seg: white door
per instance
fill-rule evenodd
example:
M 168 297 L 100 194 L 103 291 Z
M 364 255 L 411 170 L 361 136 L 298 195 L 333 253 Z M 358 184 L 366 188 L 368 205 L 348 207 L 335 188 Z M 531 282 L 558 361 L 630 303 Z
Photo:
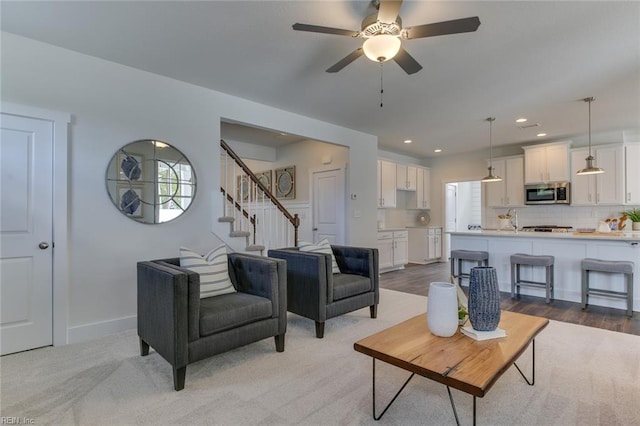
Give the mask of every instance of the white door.
M 316 242 L 324 238 L 328 239 L 331 244 L 345 244 L 345 177 L 343 169 L 333 169 L 329 170 L 313 172 L 312 181 L 312 201 L 313 199 L 312 211 L 313 237 Z
M 44 346 L 52 345 L 52 244 L 53 126 L 52 122 L 9 115 L 2 113 L 0 148 L 1 199 L 0 218 L 0 354 L 6 354 Z

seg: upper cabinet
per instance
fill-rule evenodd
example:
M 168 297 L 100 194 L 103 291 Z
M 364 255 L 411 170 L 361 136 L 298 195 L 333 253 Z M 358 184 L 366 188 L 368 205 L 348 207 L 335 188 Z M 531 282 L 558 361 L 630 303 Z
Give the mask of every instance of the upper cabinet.
M 401 190 L 416 191 L 417 183 L 417 167 L 409 165 L 401 164 L 396 164 L 396 189 Z
M 524 157 L 524 176 L 525 184 L 531 184 L 553 182 L 565 182 L 570 180 L 569 163 L 569 143 L 565 142 L 523 147 L 525 152 Z
M 640 204 L 640 144 L 630 144 L 625 146 L 626 178 L 626 190 L 625 203 L 637 205 Z
M 515 207 L 524 205 L 524 160 L 522 156 L 517 157 L 499 158 L 493 160 L 493 165 L 496 175 L 502 177 L 503 180 L 499 182 L 491 182 L 485 183 L 485 193 L 487 206 L 492 207 Z
M 407 209 L 430 209 L 430 200 L 431 178 L 430 169 L 421 167 L 416 167 L 416 192 L 410 196 L 407 202 Z
M 378 207 L 385 208 L 392 208 L 396 207 L 396 165 L 394 162 L 383 160 L 378 160 L 378 172 L 377 176 L 378 180 Z
M 585 167 L 585 159 L 589 154 L 588 148 L 575 149 L 571 151 L 572 186 L 571 191 L 571 205 L 619 205 L 624 203 L 624 182 L 623 147 L 619 145 L 608 146 L 592 147 L 592 154 L 595 159 L 595 165 L 605 170 L 605 173 L 592 175 L 576 175 L 576 171 Z

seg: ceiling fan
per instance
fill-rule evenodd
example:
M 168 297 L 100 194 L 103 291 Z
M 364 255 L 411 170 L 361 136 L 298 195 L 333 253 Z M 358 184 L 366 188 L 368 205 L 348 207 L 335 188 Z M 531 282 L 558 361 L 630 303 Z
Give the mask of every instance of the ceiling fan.
M 401 39 L 405 40 L 476 31 L 480 24 L 478 16 L 403 28 L 402 21 L 398 14 L 403 0 L 372 0 L 373 6 L 377 8 L 378 12 L 365 17 L 362 22 L 360 31 L 348 30 L 307 24 L 295 23 L 292 28 L 297 31 L 315 32 L 361 38 L 365 39 L 363 46 L 357 49 L 326 70 L 326 72 L 334 73 L 339 71 L 364 54 L 373 61 L 381 63 L 393 59 L 408 75 L 420 71 L 422 67 L 401 45 Z

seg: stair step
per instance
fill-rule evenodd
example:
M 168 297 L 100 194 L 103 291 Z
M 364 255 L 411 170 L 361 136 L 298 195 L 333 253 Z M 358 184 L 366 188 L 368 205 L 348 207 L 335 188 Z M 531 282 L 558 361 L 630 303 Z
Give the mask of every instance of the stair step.
M 235 221 L 235 218 L 231 216 L 223 216 L 225 217 L 220 217 L 218 218 L 218 222 L 222 222 L 231 223 Z
M 250 245 L 245 248 L 245 251 L 263 251 L 265 248 L 265 246 L 263 245 Z
M 248 231 L 233 231 L 229 233 L 230 237 L 248 237 L 252 234 Z

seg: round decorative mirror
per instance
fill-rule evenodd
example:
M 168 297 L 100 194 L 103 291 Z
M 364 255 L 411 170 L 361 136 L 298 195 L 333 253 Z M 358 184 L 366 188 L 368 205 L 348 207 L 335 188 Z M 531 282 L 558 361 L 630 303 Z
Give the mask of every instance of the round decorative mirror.
M 153 140 L 138 140 L 120 148 L 110 161 L 106 173 L 106 185 L 110 198 L 118 210 L 132 219 L 142 223 L 154 224 L 171 221 L 186 211 L 193 201 L 196 191 L 196 179 L 194 170 L 188 159 L 177 149 L 165 142 Z

